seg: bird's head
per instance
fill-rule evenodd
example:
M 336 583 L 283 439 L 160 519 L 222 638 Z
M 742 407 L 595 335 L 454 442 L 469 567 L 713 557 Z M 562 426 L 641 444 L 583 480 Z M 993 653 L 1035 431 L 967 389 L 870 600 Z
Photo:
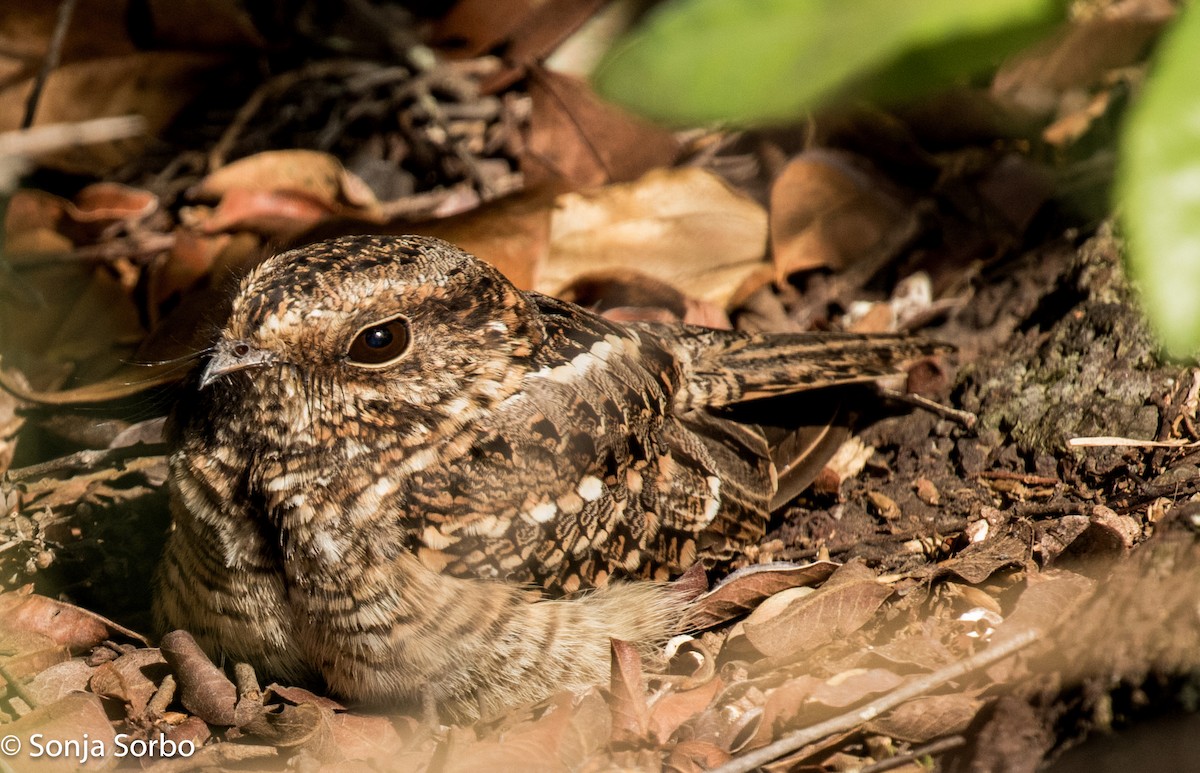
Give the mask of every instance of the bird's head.
M 460 415 L 503 399 L 517 390 L 525 361 L 545 335 L 528 298 L 492 267 L 456 247 L 436 239 L 413 236 L 357 236 L 340 238 L 276 255 L 263 262 L 242 281 L 227 321 L 198 379 L 201 390 L 248 390 L 281 402 L 296 399 L 296 423 L 302 423 L 304 413 L 317 425 L 323 415 L 352 423 L 369 416 L 399 418 L 406 408 Z

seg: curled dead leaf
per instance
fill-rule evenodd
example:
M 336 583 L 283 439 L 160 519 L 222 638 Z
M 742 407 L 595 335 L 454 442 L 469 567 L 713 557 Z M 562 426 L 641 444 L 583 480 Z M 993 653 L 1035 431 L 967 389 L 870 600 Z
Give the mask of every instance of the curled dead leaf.
M 179 699 L 183 706 L 197 716 L 214 725 L 231 726 L 235 725 L 235 708 L 237 701 L 237 691 L 235 686 L 201 649 L 189 633 L 177 630 L 165 634 L 160 641 L 161 652 L 176 676 L 179 686 Z
M 772 184 L 770 207 L 770 233 L 774 260 L 780 282 L 791 273 L 818 268 L 840 269 L 860 261 L 876 262 L 879 252 L 889 255 L 907 239 L 911 215 L 897 198 L 885 192 L 883 181 L 856 163 L 852 155 L 824 150 L 804 152 L 788 163 Z
M 715 174 L 696 168 L 653 170 L 634 182 L 607 186 L 587 193 L 562 194 L 551 223 L 550 256 L 535 289 L 554 295 L 580 274 L 626 269 L 638 270 L 670 284 L 684 294 L 725 308 L 743 283 L 762 263 L 766 239 L 766 213 L 756 202 L 730 188 Z
M 689 614 L 689 624 L 698 629 L 711 627 L 749 612 L 771 596 L 790 588 L 816 585 L 828 579 L 839 565 L 828 561 L 820 561 L 805 565 L 798 565 L 781 562 L 748 567 L 733 573 L 710 591 L 700 596 Z

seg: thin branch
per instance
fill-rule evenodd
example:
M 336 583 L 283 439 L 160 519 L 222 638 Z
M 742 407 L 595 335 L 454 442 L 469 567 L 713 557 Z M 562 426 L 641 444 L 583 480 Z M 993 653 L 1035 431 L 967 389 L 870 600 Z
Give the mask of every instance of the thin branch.
M 793 732 L 768 745 L 736 758 L 714 769 L 711 773 L 747 773 L 774 760 L 796 751 L 809 744 L 836 733 L 849 731 L 872 719 L 967 673 L 991 664 L 1031 644 L 1041 636 L 1040 629 L 1029 629 L 1012 635 L 987 649 L 902 686 L 872 702 L 824 722 Z
M 33 84 L 33 88 L 27 100 L 21 128 L 26 129 L 32 126 L 43 89 L 51 73 L 58 67 L 66 34 L 78 0 L 61 0 L 55 26 L 48 46 L 48 50 Z

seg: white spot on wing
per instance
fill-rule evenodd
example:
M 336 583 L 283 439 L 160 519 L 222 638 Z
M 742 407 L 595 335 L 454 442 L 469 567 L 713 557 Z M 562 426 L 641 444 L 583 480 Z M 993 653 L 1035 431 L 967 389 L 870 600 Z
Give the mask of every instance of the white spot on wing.
M 529 512 L 530 517 L 536 522 L 541 523 L 547 522 L 554 518 L 557 512 L 557 506 L 553 503 L 543 503 L 532 508 Z
M 705 506 L 704 516 L 707 522 L 711 522 L 716 516 L 720 509 L 720 480 L 714 476 L 708 476 L 706 479 L 712 498 L 707 500 Z
M 594 501 L 599 498 L 603 491 L 603 484 L 601 480 L 593 476 L 584 477 L 577 488 L 577 492 L 581 498 L 589 502 Z

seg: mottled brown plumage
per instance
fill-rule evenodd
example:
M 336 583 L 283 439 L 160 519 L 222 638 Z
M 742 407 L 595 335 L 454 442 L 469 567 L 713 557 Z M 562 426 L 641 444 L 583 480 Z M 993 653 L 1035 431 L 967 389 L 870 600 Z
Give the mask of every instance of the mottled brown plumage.
M 449 717 L 469 718 L 604 678 L 610 637 L 654 644 L 679 625 L 685 601 L 660 583 L 627 580 L 666 580 L 703 556 L 726 553 L 763 535 L 777 487 L 776 469 L 763 427 L 731 420 L 726 410 L 758 398 L 885 376 L 936 347 L 906 337 L 827 334 L 759 335 L 676 326 L 618 325 L 573 305 L 517 289 L 492 268 L 443 241 L 417 237 L 348 237 L 274 256 L 245 278 L 218 342 L 172 417 L 171 491 L 175 526 L 159 571 L 156 611 L 163 628 L 187 628 L 210 653 L 250 662 L 271 679 L 321 679 L 342 696 L 377 701 L 434 700 Z

